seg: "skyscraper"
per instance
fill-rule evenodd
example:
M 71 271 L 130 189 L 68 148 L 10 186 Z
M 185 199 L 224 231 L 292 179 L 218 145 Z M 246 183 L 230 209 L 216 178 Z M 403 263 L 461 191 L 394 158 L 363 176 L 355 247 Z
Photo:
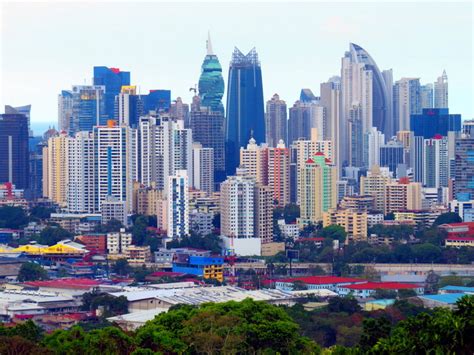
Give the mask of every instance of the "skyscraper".
M 287 141 L 287 107 L 285 101 L 280 99 L 279 94 L 274 94 L 271 100 L 268 100 L 266 106 L 266 143 L 271 147 L 276 147 L 276 146 L 280 140 Z
M 122 86 L 126 86 L 130 85 L 130 72 L 126 72 L 122 71 L 118 68 L 110 68 L 103 66 L 95 66 L 93 70 L 93 85 L 100 85 L 105 87 L 104 99 L 105 107 L 105 111 L 106 119 L 116 119 L 115 114 L 115 96 L 118 95 L 121 91 Z M 105 122 L 100 123 L 104 124 Z
M 348 142 L 350 134 L 349 125 L 349 121 L 351 117 L 351 109 L 356 105 L 361 107 L 362 133 L 366 133 L 371 127 L 375 127 L 384 134 L 389 137 L 394 136 L 394 132 L 392 124 L 392 117 L 388 115 L 392 110 L 392 97 L 389 95 L 391 83 L 385 81 L 390 78 L 387 71 L 384 76 L 378 68 L 375 62 L 367 52 L 361 47 L 351 42 L 349 50 L 342 59 L 341 78 L 341 134 L 340 138 L 343 143 L 343 150 L 340 154 L 343 163 L 349 163 L 350 149 Z
M 227 97 L 226 142 L 226 171 L 228 175 L 233 175 L 238 164 L 240 147 L 244 147 L 252 136 L 258 144 L 265 142 L 265 124 L 263 94 L 262 77 L 262 73 L 260 64 L 255 47 L 245 56 L 239 49 L 235 48 L 230 65 L 229 74 Z
M 28 128 L 28 118 L 23 114 L 4 114 L 0 115 L 0 183 L 9 182 L 15 185 L 17 189 L 28 189 L 29 185 L 29 162 L 28 139 L 29 135 Z
M 143 98 L 136 93 L 136 86 L 122 86 L 121 92 L 115 96 L 115 117 L 117 121 L 121 124 L 126 125 L 133 128 L 137 128 L 139 120 L 139 117 L 143 115 L 144 111 L 144 107 Z
M 289 110 L 288 131 L 288 140 L 290 144 L 299 139 L 310 139 L 313 134 L 316 134 L 315 138 L 318 140 L 323 140 L 324 134 L 326 130 L 326 113 L 325 108 L 316 102 L 305 102 L 298 100 L 294 104 Z
M 430 187 L 439 188 L 448 186 L 449 169 L 448 150 L 448 138 L 440 135 L 437 135 L 431 139 L 424 139 L 424 154 L 423 161 L 424 165 L 423 170 L 423 186 Z
M 69 133 L 70 131 L 70 126 L 72 122 L 73 118 L 73 105 L 74 103 L 72 91 L 62 90 L 58 97 L 58 126 L 60 131 L 64 130 Z
M 395 132 L 409 130 L 410 128 L 410 116 L 413 114 L 421 114 L 420 85 L 419 78 L 402 78 L 395 83 L 393 93 L 393 107 L 395 128 Z
M 27 118 L 28 124 L 28 128 L 29 136 L 33 136 L 31 131 L 30 130 L 31 124 L 30 126 L 31 118 L 31 105 L 26 105 L 17 107 L 13 107 L 9 105 L 5 105 L 5 114 L 22 114 L 26 116 Z
M 437 133 L 443 136 L 447 136 L 449 132 L 457 132 L 461 131 L 461 115 L 457 114 L 449 114 L 449 110 L 446 108 L 438 108 L 436 109 L 423 109 L 421 114 L 411 115 L 410 122 L 410 130 L 414 132 L 414 137 L 421 136 L 425 139 L 433 138 Z
M 379 131 L 373 126 L 369 131 L 369 132 L 365 134 L 364 139 L 364 164 L 369 170 L 372 166 L 380 164 L 380 147 L 385 144 L 385 138 L 384 134 Z
M 207 53 L 201 67 L 201 74 L 198 85 L 199 91 L 199 96 L 201 99 L 201 105 L 208 107 L 213 111 L 224 113 L 224 107 L 223 109 L 222 99 L 224 92 L 224 81 L 222 75 L 222 68 L 217 56 L 214 54 L 210 36 L 209 34 L 206 44 Z
M 444 70 L 441 76 L 437 78 L 437 80 L 434 84 L 434 108 L 449 108 L 448 101 L 448 78 L 445 70 Z
M 421 109 L 426 108 L 433 108 L 434 106 L 433 88 L 433 84 L 428 84 L 420 86 L 420 99 Z
M 204 148 L 201 143 L 193 143 L 193 188 L 206 192 L 210 195 L 214 190 L 214 155 L 213 148 Z
M 326 82 L 320 84 L 320 104 L 324 107 L 326 120 L 325 131 L 323 136 L 325 140 L 329 140 L 333 142 L 333 159 L 338 168 L 338 174 L 340 174 L 342 170 L 342 163 L 339 154 L 342 145 L 345 144 L 340 138 L 340 87 L 341 78 L 336 76 L 331 78 Z
M 147 114 L 151 111 L 160 112 L 165 112 L 170 109 L 171 101 L 171 90 L 160 90 L 154 89 L 149 91 L 149 94 L 145 95 L 140 95 L 143 101 L 144 109 L 144 113 Z
M 190 127 L 189 116 L 189 105 L 184 103 L 183 102 L 181 97 L 177 97 L 173 102 L 170 107 L 169 112 L 170 117 L 174 120 L 182 120 L 185 128 L 189 128 Z
M 386 188 L 387 184 L 391 182 L 390 172 L 388 168 L 381 168 L 377 165 L 373 165 L 367 173 L 367 176 L 361 176 L 360 181 L 360 193 L 362 196 L 369 195 L 374 197 L 374 207 L 376 211 L 383 212 L 385 211 L 386 203 Z
M 399 164 L 405 164 L 404 157 L 404 146 L 400 142 L 393 140 L 386 143 L 380 147 L 380 167 L 388 167 L 391 172 L 395 175 Z
M 224 115 L 218 111 L 213 111 L 208 107 L 204 107 L 200 105 L 200 98 L 195 95 L 190 115 L 190 124 L 194 143 L 195 142 L 199 142 L 205 148 L 212 148 L 214 155 L 214 179 L 215 183 L 219 183 L 225 180 L 225 153 L 224 136 Z

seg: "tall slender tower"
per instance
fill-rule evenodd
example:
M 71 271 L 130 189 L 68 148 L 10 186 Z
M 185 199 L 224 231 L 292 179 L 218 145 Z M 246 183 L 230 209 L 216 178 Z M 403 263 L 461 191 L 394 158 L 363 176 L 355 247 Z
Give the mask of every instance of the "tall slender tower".
M 449 108 L 448 103 L 448 79 L 445 69 L 442 74 L 437 80 L 434 84 L 434 107 L 437 108 Z
M 226 136 L 226 169 L 227 175 L 233 175 L 239 162 L 239 154 L 240 148 L 245 146 L 251 137 L 255 139 L 257 144 L 265 142 L 265 124 L 263 94 L 262 73 L 260 64 L 255 47 L 245 56 L 239 49 L 235 48 L 230 65 L 229 74 L 227 97 Z
M 287 141 L 287 107 L 285 101 L 280 99 L 279 94 L 274 94 L 272 99 L 268 100 L 266 106 L 266 143 L 271 147 L 276 147 L 276 146 L 280 140 Z

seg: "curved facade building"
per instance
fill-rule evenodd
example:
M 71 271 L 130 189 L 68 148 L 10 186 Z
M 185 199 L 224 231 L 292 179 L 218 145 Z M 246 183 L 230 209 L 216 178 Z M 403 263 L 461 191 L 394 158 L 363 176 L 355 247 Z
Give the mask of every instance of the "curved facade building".
M 203 62 L 201 69 L 201 75 L 199 79 L 198 90 L 199 88 L 199 95 L 201 99 L 201 105 L 209 107 L 212 111 L 216 111 L 224 113 L 224 108 L 222 103 L 222 99 L 224 92 L 224 81 L 222 75 L 222 68 L 217 56 L 213 53 L 210 35 L 207 41 L 207 54 Z
M 352 58 L 355 63 L 360 63 L 364 64 L 364 70 L 368 70 L 372 71 L 372 126 L 391 137 L 396 132 L 387 132 L 392 129 L 392 119 L 391 115 L 389 116 L 392 98 L 389 95 L 389 89 L 384 77 L 375 62 L 365 49 L 356 44 L 352 43 L 350 45 L 350 50 Z
M 229 70 L 227 99 L 226 134 L 226 171 L 227 175 L 233 175 L 239 163 L 240 148 L 245 147 L 251 137 L 253 137 L 258 145 L 265 142 L 265 122 L 263 92 L 261 67 L 255 47 L 245 56 L 239 49 L 235 48 L 232 57 Z

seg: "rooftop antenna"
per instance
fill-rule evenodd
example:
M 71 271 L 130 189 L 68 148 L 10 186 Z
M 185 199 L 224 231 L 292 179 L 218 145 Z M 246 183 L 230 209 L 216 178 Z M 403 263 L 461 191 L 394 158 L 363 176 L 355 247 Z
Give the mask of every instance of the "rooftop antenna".
M 210 35 L 210 31 L 208 31 L 208 38 L 206 42 L 207 54 L 209 56 L 214 55 L 212 47 L 212 44 Z

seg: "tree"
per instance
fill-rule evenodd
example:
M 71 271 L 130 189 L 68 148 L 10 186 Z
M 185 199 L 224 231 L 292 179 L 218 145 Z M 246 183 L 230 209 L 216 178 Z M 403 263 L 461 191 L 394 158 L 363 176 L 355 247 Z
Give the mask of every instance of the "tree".
M 417 296 L 417 293 L 412 289 L 402 289 L 398 290 L 398 296 L 400 299 L 404 299 Z
M 361 308 L 355 298 L 351 296 L 347 296 L 345 297 L 334 297 L 329 300 L 327 308 L 328 307 L 329 312 L 344 312 L 350 314 L 352 314 L 361 310 Z
M 377 289 L 374 294 L 374 298 L 377 299 L 392 299 L 396 298 L 397 294 L 398 293 L 394 290 Z
M 457 213 L 453 212 L 448 212 L 440 215 L 436 218 L 433 224 L 433 226 L 438 226 L 444 224 L 458 223 L 462 222 L 462 218 Z
M 41 206 L 34 206 L 30 211 L 30 219 L 39 220 L 44 220 L 50 218 L 51 213 L 55 213 L 55 209 Z
M 85 311 L 95 311 L 100 307 L 104 307 L 104 314 L 101 316 L 104 318 L 116 315 L 128 313 L 128 299 L 124 296 L 115 297 L 106 293 L 95 291 L 83 293 L 82 300 L 82 304 L 81 308 Z
M 440 259 L 442 254 L 440 248 L 432 244 L 428 243 L 416 245 L 412 247 L 413 256 L 418 262 L 425 263 L 434 262 L 438 262 Z
M 127 260 L 127 259 L 122 258 L 124 259 L 119 259 L 113 264 L 112 269 L 113 272 L 121 276 L 127 276 L 131 271 L 132 270 Z
M 19 229 L 27 225 L 29 221 L 24 209 L 20 207 L 2 206 L 0 209 L 0 228 Z
M 345 230 L 342 226 L 336 225 L 332 225 L 325 227 L 319 232 L 319 236 L 325 238 L 329 238 L 334 240 L 338 240 L 341 244 L 345 241 L 347 234 Z
M 18 281 L 22 282 L 29 281 L 44 280 L 48 279 L 47 271 L 42 267 L 38 264 L 31 262 L 26 262 L 21 265 L 18 276 L 17 277 Z
M 104 225 L 98 225 L 95 230 L 95 232 L 100 233 L 110 233 L 119 232 L 121 228 L 124 228 L 123 224 L 119 221 L 115 219 L 111 219 Z
M 73 235 L 68 231 L 60 227 L 57 227 L 49 226 L 42 230 L 37 240 L 39 244 L 50 245 L 48 246 L 54 245 L 60 241 L 67 239 L 73 239 Z
M 385 316 L 380 318 L 372 319 L 363 319 L 363 330 L 360 341 L 360 345 L 362 349 L 366 351 L 373 347 L 377 343 L 379 339 L 389 337 L 390 333 L 392 327 L 390 322 Z

